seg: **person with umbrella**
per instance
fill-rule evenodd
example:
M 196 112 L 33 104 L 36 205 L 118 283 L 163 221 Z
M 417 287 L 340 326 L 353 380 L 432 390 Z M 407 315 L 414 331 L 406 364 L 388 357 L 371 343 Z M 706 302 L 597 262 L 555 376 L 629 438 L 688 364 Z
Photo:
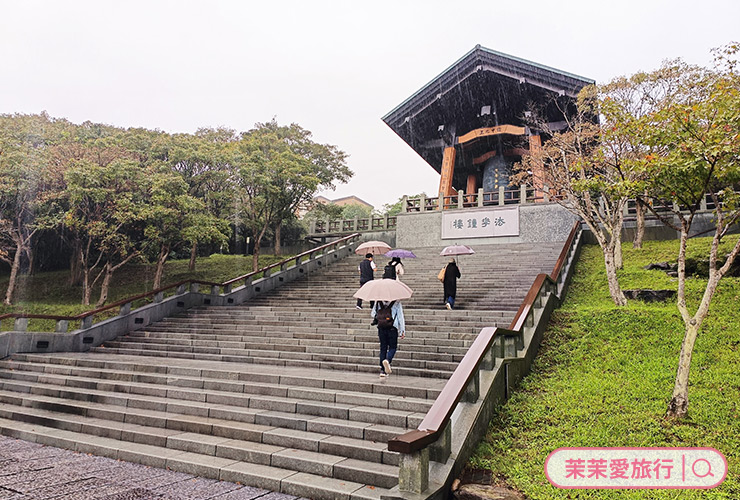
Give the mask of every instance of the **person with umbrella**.
M 393 279 L 400 280 L 400 277 L 404 274 L 404 270 L 403 266 L 399 257 L 392 257 L 391 261 L 385 266 L 383 278 L 386 279 Z
M 456 280 L 461 277 L 460 271 L 455 261 L 454 256 L 459 255 L 470 255 L 475 253 L 472 248 L 466 245 L 459 245 L 455 244 L 444 248 L 439 255 L 452 257 L 442 273 L 440 273 L 439 278 L 443 283 L 444 293 L 444 302 L 447 309 L 451 310 L 454 306 L 456 294 Z
M 375 299 L 375 304 L 371 311 L 371 316 L 377 324 L 380 347 L 379 359 L 380 365 L 380 377 L 385 377 L 392 372 L 391 363 L 396 352 L 399 335 L 403 339 L 405 335 L 405 321 L 400 300 L 411 297 L 413 291 L 406 285 L 400 281 L 389 279 L 373 280 L 365 284 L 353 295 L 357 298 L 362 298 L 368 300 Z
M 454 258 L 451 258 L 445 269 L 443 283 L 444 299 L 445 305 L 448 310 L 452 309 L 454 305 L 456 294 L 456 280 L 462 276 Z

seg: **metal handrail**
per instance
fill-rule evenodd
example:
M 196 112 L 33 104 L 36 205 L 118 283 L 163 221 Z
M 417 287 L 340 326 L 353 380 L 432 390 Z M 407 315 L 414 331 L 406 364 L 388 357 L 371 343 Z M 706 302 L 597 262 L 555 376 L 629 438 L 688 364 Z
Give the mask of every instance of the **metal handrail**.
M 134 296 L 128 297 L 118 301 L 93 310 L 84 312 L 74 316 L 65 316 L 38 314 L 18 313 L 7 313 L 0 316 L 0 321 L 10 318 L 14 318 L 43 319 L 61 321 L 71 321 L 82 320 L 108 310 L 145 298 L 151 297 L 171 289 L 179 287 L 186 284 L 192 284 L 205 285 L 213 287 L 228 287 L 236 282 L 249 279 L 260 273 L 268 271 L 276 267 L 281 267 L 290 262 L 295 260 L 298 266 L 302 258 L 320 251 L 328 247 L 337 245 L 338 243 L 358 237 L 360 233 L 354 233 L 347 236 L 304 252 L 295 256 L 290 257 L 230 280 L 220 283 L 194 279 L 184 280 L 144 293 Z
M 542 273 L 536 277 L 509 328 L 489 327 L 483 328 L 457 367 L 417 429 L 392 438 L 388 442 L 388 450 L 409 454 L 420 450 L 435 442 L 446 428 L 454 411 L 479 368 L 486 354 L 492 346 L 497 336 L 516 336 L 520 334 L 525 321 L 542 289 L 547 283 L 556 284 L 580 226 L 580 220 L 574 224 L 553 270 L 553 276 Z

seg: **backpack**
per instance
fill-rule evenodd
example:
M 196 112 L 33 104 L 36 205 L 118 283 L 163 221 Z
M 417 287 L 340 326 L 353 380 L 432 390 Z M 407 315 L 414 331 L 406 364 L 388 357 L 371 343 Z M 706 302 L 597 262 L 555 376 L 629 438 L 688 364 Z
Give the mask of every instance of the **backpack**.
M 393 327 L 394 319 L 392 315 L 392 308 L 395 301 L 391 301 L 390 303 L 384 306 L 379 308 L 376 313 L 376 318 L 378 322 L 377 326 L 380 328 L 389 329 Z
M 387 264 L 384 269 L 383 279 L 396 279 L 396 270 L 395 265 Z

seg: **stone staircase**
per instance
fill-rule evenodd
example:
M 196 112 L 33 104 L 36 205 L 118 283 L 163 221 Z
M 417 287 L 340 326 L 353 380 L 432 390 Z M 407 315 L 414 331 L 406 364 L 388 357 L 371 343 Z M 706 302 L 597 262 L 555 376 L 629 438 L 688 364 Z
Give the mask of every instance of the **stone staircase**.
M 393 363 L 393 375 L 379 378 L 377 330 L 370 325 L 369 304 L 357 311 L 352 294 L 358 289 L 357 265 L 361 258 L 347 259 L 238 306 L 195 308 L 112 341 L 87 353 L 18 354 L 0 362 L 0 431 L 4 434 L 46 444 L 317 499 L 378 498 L 397 483 L 399 455 L 387 450 L 386 440 L 417 427 L 482 326 L 508 326 L 537 273 L 551 272 L 563 243 L 529 245 L 476 246 L 476 255 L 461 257 L 456 309 L 450 312 L 443 307 L 442 287 L 435 275 L 448 259 L 438 256 L 439 249 L 413 249 L 419 258 L 403 260 L 406 273 L 402 278 L 416 293 L 404 303 L 407 331 Z M 377 278 L 388 259 L 379 256 Z

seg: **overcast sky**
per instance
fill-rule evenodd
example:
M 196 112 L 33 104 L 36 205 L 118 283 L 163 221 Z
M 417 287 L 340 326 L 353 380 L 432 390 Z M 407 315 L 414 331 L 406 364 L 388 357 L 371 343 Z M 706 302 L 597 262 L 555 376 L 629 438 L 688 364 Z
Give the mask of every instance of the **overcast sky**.
M 616 76 L 657 68 L 663 59 L 681 57 L 691 63 L 710 65 L 710 49 L 740 39 L 740 0 L 670 1 L 484 1 L 272 1 L 46 1 L 0 0 L 0 113 L 47 113 L 79 123 L 88 120 L 126 127 L 135 126 L 174 132 L 193 132 L 200 127 L 224 126 L 242 131 L 275 117 L 280 124 L 296 123 L 313 132 L 315 141 L 333 144 L 348 153 L 353 180 L 324 195 L 330 198 L 355 195 L 378 207 L 405 194 L 436 193 L 440 176 L 382 122 L 380 118 L 477 45 L 605 82 Z

